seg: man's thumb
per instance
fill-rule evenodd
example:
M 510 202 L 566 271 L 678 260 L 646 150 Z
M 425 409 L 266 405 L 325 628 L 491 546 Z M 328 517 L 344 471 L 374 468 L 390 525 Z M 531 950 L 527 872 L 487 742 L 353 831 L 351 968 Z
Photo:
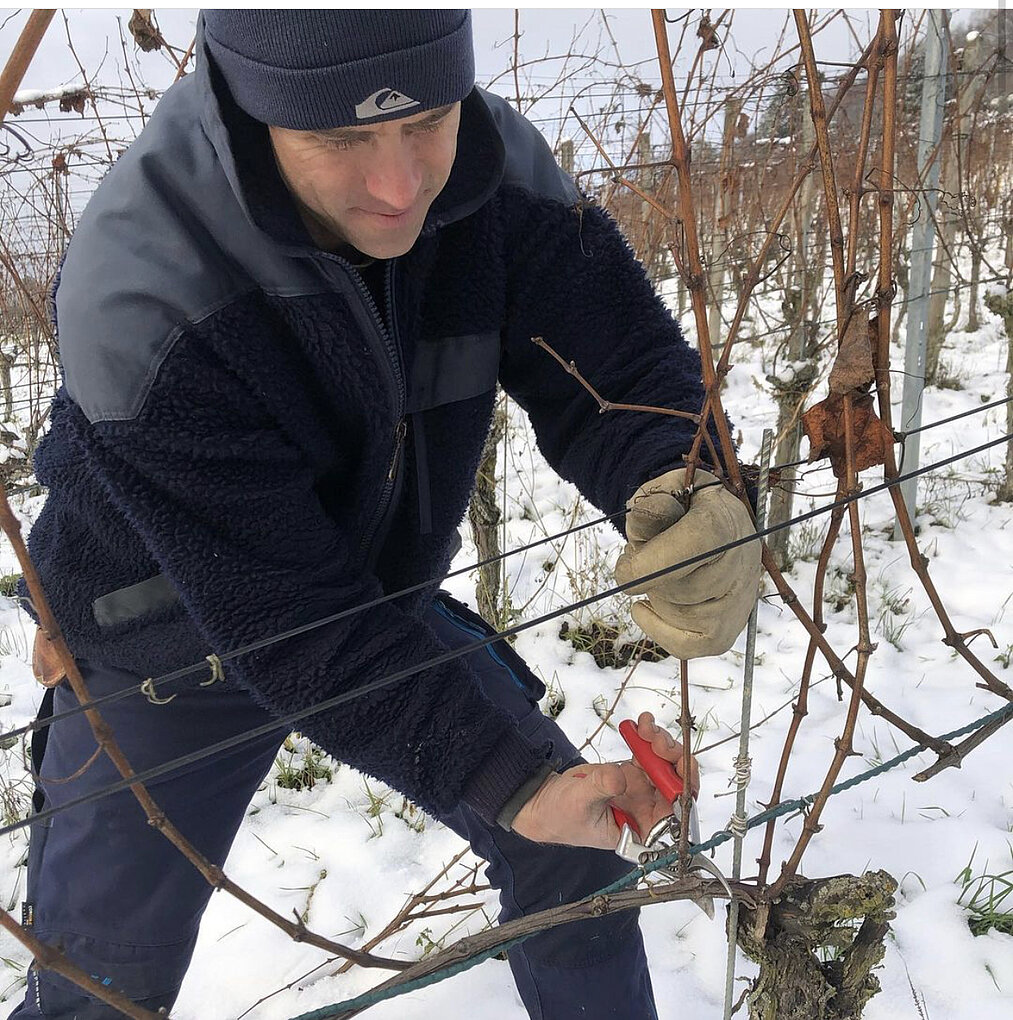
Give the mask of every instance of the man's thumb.
M 589 767 L 589 776 L 596 799 L 606 801 L 623 794 L 626 789 L 626 781 L 620 768 L 614 764 L 608 763 Z

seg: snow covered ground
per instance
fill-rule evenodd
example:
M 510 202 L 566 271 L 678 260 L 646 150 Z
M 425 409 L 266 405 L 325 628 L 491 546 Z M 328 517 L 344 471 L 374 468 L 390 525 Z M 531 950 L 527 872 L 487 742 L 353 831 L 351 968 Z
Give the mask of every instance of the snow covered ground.
M 930 753 L 831 801 L 802 868 L 811 877 L 884 868 L 899 880 L 897 917 L 879 976 L 884 988 L 865 1011 L 869 1020 L 1003 1020 L 1013 1014 L 1013 935 L 971 935 L 957 877 L 969 863 L 973 876 L 1013 872 L 1013 725 L 999 732 L 962 764 L 921 785 L 910 778 L 934 760 Z M 278 787 L 278 770 L 257 794 L 227 865 L 231 877 L 283 914 L 307 913 L 309 927 L 358 946 L 375 934 L 462 848 L 458 838 L 429 819 L 401 818 L 402 797 L 336 764 L 332 779 L 300 792 Z M 861 502 L 876 650 L 867 682 L 881 700 L 930 733 L 946 732 L 1001 706 L 998 699 L 976 687 L 973 672 L 940 643 L 941 629 L 900 545 L 889 540 L 893 511 L 885 493 Z M 1009 683 L 1013 650 L 1013 506 L 991 503 L 1004 446 L 920 480 L 920 544 L 958 630 L 992 627 L 999 649 L 980 637 L 972 647 Z M 357 969 L 343 975 L 317 950 L 296 944 L 224 894 L 213 897 L 193 963 L 174 1014 L 179 1020 L 284 1019 L 364 991 L 380 977 Z M 721 910 L 713 923 L 689 903 L 647 908 L 643 921 L 662 1020 L 713 1020 L 721 1015 L 726 949 Z M 802 665 L 807 636 L 778 599 L 760 603 L 753 717 L 753 778 L 747 809 L 754 814 L 768 798 Z M 692 663 L 692 701 L 703 780 L 699 809 L 704 836 L 724 827 L 734 806 L 729 784 L 736 741 L 705 749 L 738 731 L 744 636 L 726 656 Z M 511 601 L 524 621 L 607 586 L 620 539 L 603 527 L 510 559 Z M 521 633 L 516 646 L 565 705 L 558 720 L 576 743 L 597 729 L 627 670 L 598 669 L 590 655 L 559 639 L 559 620 Z M 570 527 L 576 493 L 544 466 L 520 417 L 514 416 L 508 443 L 508 548 Z M 524 1016 L 504 962 L 492 961 L 438 986 L 376 1006 L 370 1017 L 511 1020 Z M 951 334 L 944 355 L 958 389 L 930 389 L 924 397 L 926 424 L 1006 395 L 1005 344 L 998 321 L 986 312 L 980 332 Z M 831 677 L 816 684 L 788 776 L 786 797 L 818 790 L 846 715 Z M 30 719 L 40 694 L 27 665 L 30 628 L 27 619 L 7 600 L 0 607 L 0 706 L 0 732 Z M 741 344 L 724 400 L 741 433 L 744 460 L 753 460 L 774 415 L 759 348 Z M 679 712 L 675 663 L 640 664 L 620 700 L 616 720 L 648 709 L 675 730 Z M 1005 407 L 923 433 L 923 465 L 1005 433 Z M 432 918 L 387 941 L 378 951 L 412 958 L 426 946 L 480 929 L 496 912 L 486 893 L 484 913 Z M 841 608 L 828 611 L 828 640 L 843 655 L 857 640 L 855 608 L 845 593 L 851 542 L 846 527 L 833 561 L 831 589 Z M 846 777 L 909 747 L 907 739 L 863 710 Z M 0 838 L 0 905 L 17 912 L 23 886 L 26 833 Z M 10 937 L 0 934 L 0 1017 L 7 1016 L 20 994 L 28 954 Z M 800 557 L 789 580 L 807 602 L 825 517 L 798 530 L 792 545 Z M 2 808 L 17 811 L 28 790 L 19 746 L 5 753 Z M 802 830 L 797 815 L 778 825 L 772 876 Z M 801 487 L 817 506 L 830 501 L 833 481 L 825 471 L 806 474 Z M 605 760 L 625 755 L 616 730 L 605 726 L 588 754 Z M 447 583 L 454 594 L 474 605 L 474 577 L 466 574 Z M 749 877 L 763 836 L 755 829 L 746 840 L 744 872 Z M 475 550 L 467 538 L 455 567 L 475 562 Z M 7 546 L 0 556 L 0 574 L 16 569 Z M 716 863 L 730 871 L 731 845 L 717 851 Z M 754 969 L 740 958 L 738 989 Z M 37 499 L 22 506 L 27 521 L 39 511 Z M 869 487 L 882 477 L 875 469 L 864 476 Z

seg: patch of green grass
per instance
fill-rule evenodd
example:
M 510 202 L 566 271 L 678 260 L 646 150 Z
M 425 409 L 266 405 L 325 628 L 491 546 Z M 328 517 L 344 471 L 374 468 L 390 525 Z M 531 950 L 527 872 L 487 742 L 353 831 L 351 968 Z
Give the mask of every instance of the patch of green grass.
M 832 607 L 835 612 L 841 612 L 845 609 L 854 601 L 856 589 L 854 575 L 844 567 L 832 563 L 828 571 L 824 594 L 824 602 Z
M 285 741 L 275 763 L 277 771 L 275 781 L 277 786 L 286 789 L 299 791 L 313 789 L 317 782 L 331 782 L 333 778 L 333 769 L 330 764 L 331 760 L 322 750 L 311 744 L 301 753 L 290 735 Z
M 0 628 L 0 656 L 12 656 L 28 662 L 28 651 L 27 638 L 23 629 L 19 626 Z
M 30 812 L 34 787 L 28 775 L 11 781 L 0 779 L 0 821 L 4 826 L 16 824 L 27 818 Z
M 952 466 L 942 472 L 937 472 L 924 476 L 924 482 L 919 485 L 919 499 L 917 515 L 921 520 L 919 528 L 927 522 L 935 526 L 952 530 L 968 516 L 965 507 L 974 494 L 974 485 L 959 477 L 957 471 Z
M 638 641 L 631 640 L 625 630 L 609 621 L 594 619 L 587 623 L 579 626 L 564 621 L 559 631 L 559 638 L 568 641 L 576 650 L 589 653 L 594 659 L 599 668 L 626 668 L 640 648 L 644 649 L 642 659 L 648 662 L 658 662 L 668 657 L 668 653 L 660 646 L 645 638 Z
M 411 829 L 416 832 L 421 833 L 425 831 L 426 825 L 426 815 L 421 809 L 406 797 L 402 797 L 402 803 L 401 808 L 395 811 L 395 816 Z
M 982 873 L 974 874 L 973 863 L 977 849 L 976 845 L 968 863 L 954 880 L 963 887 L 958 902 L 968 911 L 967 924 L 974 935 L 982 935 L 993 929 L 1001 933 L 1013 935 L 1013 868 L 1002 872 L 990 873 L 986 862 Z M 1010 855 L 1013 860 L 1013 845 L 1010 845 Z
M 805 521 L 792 527 L 789 531 L 787 542 L 785 569 L 789 569 L 797 562 L 817 562 L 825 539 L 825 526 L 822 521 L 816 519 L 809 521 Z
M 542 679 L 545 686 L 545 694 L 543 700 L 542 712 L 552 719 L 556 720 L 566 707 L 567 699 L 557 672 L 553 671 L 552 677 L 547 680 Z
M 940 359 L 935 378 L 932 384 L 937 388 L 958 391 L 964 390 L 968 377 L 966 373 L 956 364 L 944 359 Z
M 880 582 L 880 609 L 875 628 L 877 632 L 899 651 L 903 650 L 903 636 L 916 620 L 909 609 L 911 588 L 901 591 L 900 586 L 892 587 Z
M 378 838 L 384 835 L 383 818 L 384 812 L 389 806 L 388 801 L 393 792 L 389 790 L 382 794 L 374 791 L 370 786 L 367 777 L 361 777 L 368 804 L 364 809 L 359 812 L 365 820 L 371 831 L 371 838 Z

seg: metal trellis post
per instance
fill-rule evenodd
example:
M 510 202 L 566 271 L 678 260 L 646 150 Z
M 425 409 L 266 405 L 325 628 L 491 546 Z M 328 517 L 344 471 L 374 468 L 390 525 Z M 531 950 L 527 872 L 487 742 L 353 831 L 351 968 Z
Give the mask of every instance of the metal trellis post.
M 728 827 L 734 836 L 732 878 L 737 881 L 741 877 L 742 847 L 747 821 L 745 810 L 746 791 L 750 778 L 749 735 L 751 720 L 751 706 L 759 598 L 759 594 L 749 619 L 746 643 L 738 756 L 735 760 L 736 806 Z M 767 494 L 774 433 L 768 429 L 763 432 L 761 448 L 756 517 L 757 530 L 762 532 L 766 525 Z M 737 942 L 738 914 L 738 901 L 733 899 L 729 905 L 728 934 L 729 938 L 723 1020 L 731 1018 Z
M 908 314 L 901 427 L 905 433 L 921 425 L 926 360 L 927 326 L 941 157 L 941 143 L 945 97 L 947 40 L 946 35 L 946 10 L 929 10 L 926 34 L 918 151 L 918 167 L 921 192 L 919 196 L 919 219 L 912 236 L 911 264 L 908 300 Z M 920 435 L 908 436 L 904 447 L 903 468 L 905 472 L 918 467 L 920 450 Z M 913 522 L 916 515 L 917 480 L 911 479 L 901 484 L 901 492 Z M 899 541 L 902 537 L 899 523 L 895 522 L 892 539 Z

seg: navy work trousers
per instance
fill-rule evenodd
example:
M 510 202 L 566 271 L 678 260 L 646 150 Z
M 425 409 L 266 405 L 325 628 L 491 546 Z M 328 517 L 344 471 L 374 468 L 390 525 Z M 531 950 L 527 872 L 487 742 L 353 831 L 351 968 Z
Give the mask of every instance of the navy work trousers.
M 27 893 L 35 936 L 59 947 L 80 967 L 152 1011 L 171 1009 L 192 956 L 200 918 L 212 889 L 168 841 L 147 824 L 144 813 L 128 791 L 68 810 L 32 828 Z M 509 962 L 524 1005 L 534 1020 L 657 1020 L 636 912 L 572 923 L 537 935 L 509 953 Z M 484 822 L 469 808 L 461 807 L 442 820 L 489 862 L 487 876 L 500 893 L 502 921 L 579 898 L 614 880 L 628 868 L 616 855 L 601 851 L 539 845 Z M 168 818 L 212 863 L 223 864 L 253 795 L 271 767 L 286 732 L 281 729 L 222 755 L 194 763 L 149 784 L 151 793 Z M 101 709 L 128 759 L 137 772 L 264 724 L 270 718 L 241 690 L 227 682 L 183 691 L 170 703 L 157 706 L 134 694 Z M 505 641 L 468 653 L 468 661 L 488 697 L 516 717 L 522 731 L 538 745 L 551 740 L 554 757 L 568 767 L 581 759 L 557 725 L 536 708 L 538 682 Z M 44 752 L 36 746 L 36 768 L 42 779 L 36 802 L 55 807 L 119 779 L 105 755 L 68 783 L 94 752 L 96 744 L 83 714 L 52 726 Z M 104 1020 L 121 1015 L 60 977 L 32 965 L 25 999 L 10 1019 L 49 1018 Z M 427 617 L 443 643 L 457 648 L 489 632 L 487 625 L 464 606 L 441 593 Z M 85 662 L 81 667 L 94 697 L 139 684 L 136 676 Z M 55 690 L 55 711 L 64 711 L 77 702 L 65 684 Z

